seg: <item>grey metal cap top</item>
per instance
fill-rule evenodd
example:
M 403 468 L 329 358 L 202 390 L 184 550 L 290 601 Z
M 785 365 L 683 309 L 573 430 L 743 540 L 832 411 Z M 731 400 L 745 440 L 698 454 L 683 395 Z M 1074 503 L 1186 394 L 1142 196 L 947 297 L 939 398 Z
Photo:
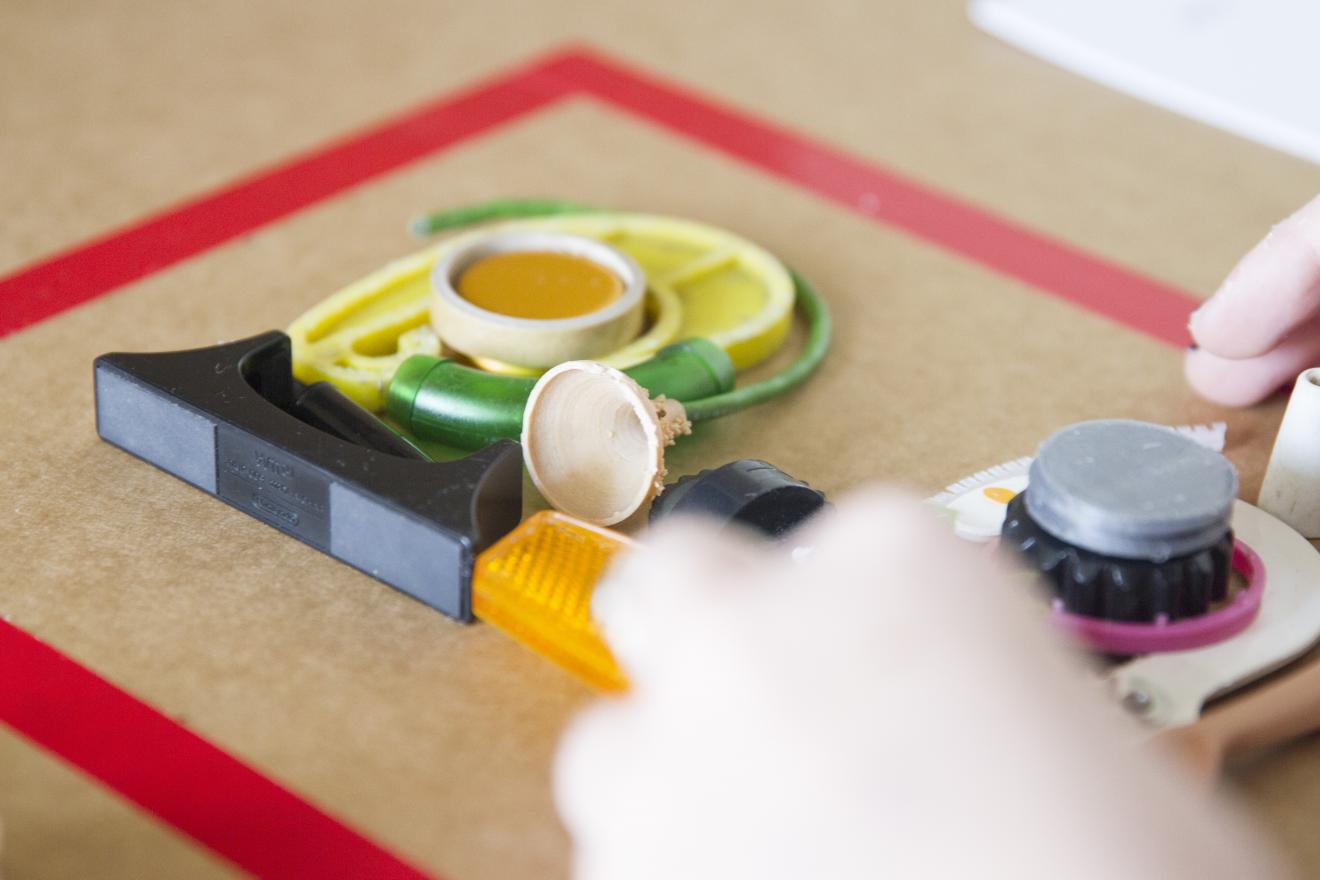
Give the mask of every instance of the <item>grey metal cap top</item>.
M 1042 529 L 1070 544 L 1103 555 L 1160 562 L 1203 549 L 1220 538 L 1228 527 L 1238 484 L 1236 473 L 1226 458 L 1167 427 L 1131 420 L 1101 420 L 1076 424 L 1051 435 L 1041 445 L 1032 464 L 1024 500 L 1027 511 Z

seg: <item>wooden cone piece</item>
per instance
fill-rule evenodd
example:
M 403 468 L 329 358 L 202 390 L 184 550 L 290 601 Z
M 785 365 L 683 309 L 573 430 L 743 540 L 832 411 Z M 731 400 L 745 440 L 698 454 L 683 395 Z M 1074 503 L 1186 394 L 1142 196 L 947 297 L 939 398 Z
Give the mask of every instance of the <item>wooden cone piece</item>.
M 682 404 L 661 396 L 651 401 L 646 390 L 620 371 L 592 361 L 570 361 L 554 367 L 541 377 L 528 399 L 524 413 L 522 437 L 525 464 L 535 486 L 553 507 L 574 517 L 600 525 L 612 525 L 629 518 L 662 490 L 665 476 L 664 451 L 680 435 L 692 432 Z
M 1320 538 L 1320 369 L 1308 369 L 1298 377 L 1276 439 L 1259 495 L 1258 506 L 1288 524 L 1308 539 Z

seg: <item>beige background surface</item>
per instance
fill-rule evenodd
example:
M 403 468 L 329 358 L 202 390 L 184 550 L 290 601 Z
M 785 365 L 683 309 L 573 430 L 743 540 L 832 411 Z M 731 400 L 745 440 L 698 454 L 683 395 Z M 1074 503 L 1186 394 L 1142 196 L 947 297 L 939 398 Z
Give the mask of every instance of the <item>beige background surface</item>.
M 457 879 L 564 876 L 568 849 L 549 802 L 549 764 L 559 728 L 588 693 L 487 626 L 462 627 L 108 446 L 94 435 L 89 362 L 102 351 L 184 348 L 281 326 L 331 290 L 414 248 L 403 222 L 421 210 L 502 195 L 545 194 L 710 220 L 759 241 L 810 276 L 830 299 L 840 323 L 833 357 L 801 394 L 704 428 L 670 459 L 679 473 L 750 455 L 764 458 L 832 493 L 879 479 L 930 492 L 975 469 L 1031 452 L 1043 434 L 1080 418 L 1123 416 L 1179 423 L 1225 419 L 1247 498 L 1255 497 L 1282 402 L 1225 413 L 1195 400 L 1180 382 L 1180 353 L 587 100 L 572 100 L 385 177 L 0 342 L 0 394 L 1 614 L 421 865 Z M 77 3 L 0 0 L 0 158 L 5 206 L 0 273 L 568 42 L 585 43 L 1165 281 L 1205 294 L 1265 229 L 1320 189 L 1320 169 L 1124 98 L 1018 53 L 971 29 L 958 2 L 592 4 L 587 2 L 466 3 Z M 225 865 L 10 733 L 0 731 L 0 814 L 7 828 L 1 865 L 15 878 L 225 875 Z M 1320 874 L 1320 740 L 1313 738 L 1237 768 L 1231 782 L 1297 860 Z

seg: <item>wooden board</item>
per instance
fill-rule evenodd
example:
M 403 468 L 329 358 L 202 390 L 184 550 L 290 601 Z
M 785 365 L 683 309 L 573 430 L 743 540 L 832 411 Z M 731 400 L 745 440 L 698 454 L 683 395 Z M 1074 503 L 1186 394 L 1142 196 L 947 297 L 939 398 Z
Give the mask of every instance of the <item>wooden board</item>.
M 500 121 L 446 142 L 372 175 L 330 163 L 325 193 L 272 192 L 288 210 L 232 235 L 194 227 L 147 242 L 137 276 L 114 283 L 115 267 L 71 255 L 50 290 L 103 293 L 0 340 L 4 529 L 0 534 L 0 613 L 14 633 L 27 633 L 342 823 L 329 841 L 448 878 L 564 876 L 569 848 L 549 801 L 549 764 L 559 729 L 590 694 L 489 627 L 463 627 L 98 441 L 92 420 L 90 360 L 103 351 L 187 348 L 282 326 L 331 290 L 416 247 L 403 226 L 417 212 L 493 197 L 547 194 L 716 222 L 763 244 L 815 280 L 840 319 L 835 352 L 801 394 L 705 427 L 670 458 L 677 473 L 747 456 L 764 458 L 832 493 L 878 479 L 928 492 L 981 467 L 1027 453 L 1053 428 L 1087 417 L 1122 416 L 1176 423 L 1228 420 L 1229 450 L 1250 499 L 1258 488 L 1283 401 L 1229 413 L 1197 401 L 1181 383 L 1179 348 L 1067 301 L 989 252 L 971 256 L 938 224 L 914 234 L 901 206 L 836 187 L 830 169 L 755 160 L 759 146 L 725 134 L 696 139 L 664 117 L 577 88 Z M 1320 188 L 1320 169 L 1137 103 L 1032 60 L 972 30 L 958 2 L 841 4 L 809 13 L 799 4 L 534 4 L 330 3 L 310 13 L 295 4 L 107 3 L 72 12 L 49 3 L 10 3 L 0 35 L 0 166 L 8 170 L 0 275 L 31 280 L 30 267 L 112 231 L 335 143 L 419 107 L 432 109 L 546 62 L 586 64 L 680 94 L 689 104 L 756 124 L 989 217 L 1059 243 L 1085 262 L 1124 267 L 1174 296 L 1202 297 L 1262 232 Z M 5 825 L 4 868 L 19 877 L 223 876 L 262 853 L 219 854 L 188 838 L 23 737 L 0 737 L 0 817 Z M 1320 870 L 1320 846 L 1308 824 L 1320 804 L 1320 745 L 1313 738 L 1238 769 L 1233 782 L 1304 867 Z M 0 317 L 41 306 L 31 283 L 0 288 Z M 147 747 L 118 757 L 150 763 Z M 454 126 L 479 118 L 465 105 Z

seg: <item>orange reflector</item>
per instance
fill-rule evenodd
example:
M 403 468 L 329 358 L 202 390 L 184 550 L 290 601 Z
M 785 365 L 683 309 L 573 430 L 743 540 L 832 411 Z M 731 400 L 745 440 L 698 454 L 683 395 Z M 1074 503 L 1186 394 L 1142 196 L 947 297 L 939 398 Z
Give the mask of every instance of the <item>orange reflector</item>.
M 586 523 L 554 511 L 542 511 L 533 515 L 477 558 L 472 583 L 473 613 L 597 689 L 617 692 L 627 688 L 627 681 L 602 638 L 591 614 L 591 600 L 596 584 L 615 554 L 636 544 L 621 534 Z

